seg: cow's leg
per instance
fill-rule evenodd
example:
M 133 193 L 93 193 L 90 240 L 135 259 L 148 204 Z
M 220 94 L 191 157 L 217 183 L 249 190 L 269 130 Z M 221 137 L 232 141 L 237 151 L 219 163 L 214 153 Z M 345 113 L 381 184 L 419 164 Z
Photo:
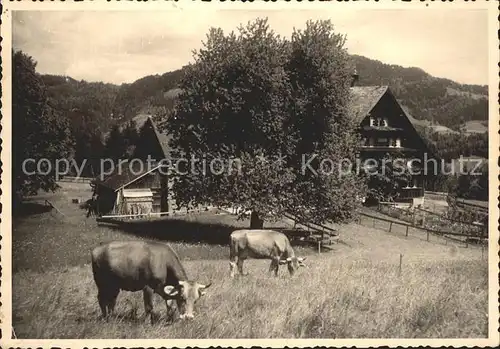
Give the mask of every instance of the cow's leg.
M 154 292 L 164 299 L 166 307 L 167 313 L 167 318 L 169 319 L 173 319 L 173 315 L 175 315 L 175 310 L 173 306 L 175 302 L 174 301 L 173 299 L 166 294 L 164 288 L 166 286 L 159 282 L 154 284 L 156 285 L 153 287 L 151 284 L 150 286 Z
M 278 276 L 279 267 L 280 263 L 280 257 L 275 257 L 277 258 L 273 258 L 274 269 L 273 270 L 276 277 Z
M 108 310 L 109 314 L 112 314 L 114 311 L 116 303 L 117 298 L 120 291 L 119 289 L 114 289 L 110 291 L 108 297 Z
M 107 316 L 107 311 L 108 301 L 105 292 L 104 292 L 100 289 L 99 288 L 97 299 L 98 297 L 99 306 L 100 306 L 103 318 L 106 318 Z
M 238 253 L 236 243 L 233 241 L 231 241 L 230 246 L 230 257 L 229 255 L 230 262 L 229 260 L 230 268 L 230 276 L 232 279 L 235 275 L 236 265 L 236 261 L 238 258 Z
M 230 276 L 232 279 L 235 275 L 236 267 L 236 257 L 231 256 L 230 263 L 229 261 L 230 267 Z
M 275 261 L 276 263 L 275 259 L 271 259 L 271 261 L 269 269 L 269 273 L 272 273 L 274 271 L 275 267 Z
M 243 272 L 243 264 L 245 259 L 240 257 L 239 256 L 237 263 L 238 271 L 240 275 L 246 275 Z
M 153 307 L 152 300 L 153 294 L 153 290 L 150 288 L 146 286 L 143 290 L 143 296 L 145 312 L 145 317 L 146 319 L 149 315 L 150 317 L 151 323 L 153 323 L 153 311 L 152 313 Z
M 165 299 L 165 301 L 167 312 L 167 318 L 171 321 L 173 321 L 176 313 L 177 307 L 176 309 L 175 301 L 172 299 Z

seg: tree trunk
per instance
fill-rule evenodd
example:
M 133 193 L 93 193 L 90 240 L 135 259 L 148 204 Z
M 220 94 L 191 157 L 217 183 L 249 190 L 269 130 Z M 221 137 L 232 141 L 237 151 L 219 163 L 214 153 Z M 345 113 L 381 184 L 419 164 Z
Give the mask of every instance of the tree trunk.
M 250 223 L 250 229 L 263 229 L 263 221 L 264 220 L 260 219 L 258 212 L 254 211 L 251 212 Z

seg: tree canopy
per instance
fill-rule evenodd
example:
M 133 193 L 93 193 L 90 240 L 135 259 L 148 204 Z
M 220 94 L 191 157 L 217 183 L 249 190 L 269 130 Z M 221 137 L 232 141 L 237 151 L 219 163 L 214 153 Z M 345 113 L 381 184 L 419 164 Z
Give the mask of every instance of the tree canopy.
M 309 220 L 318 222 L 327 220 L 340 221 L 349 219 L 362 188 L 357 177 L 349 173 L 344 176 L 337 176 L 337 172 L 326 174 L 319 171 L 303 171 L 303 157 L 313 157 L 310 167 L 318 169 L 319 158 L 324 157 L 336 165 L 341 156 L 354 161 L 358 143 L 355 127 L 347 113 L 350 79 L 350 70 L 342 36 L 335 33 L 330 21 L 308 22 L 304 31 L 295 31 L 290 41 L 282 38 L 269 27 L 266 19 L 259 19 L 239 28 L 239 33 L 224 34 L 221 29 L 211 29 L 201 50 L 194 53 L 195 63 L 186 68 L 186 73 L 180 84 L 182 89 L 174 116 L 167 126 L 172 135 L 172 146 L 176 149 L 175 158 L 205 159 L 205 164 L 218 166 L 205 166 L 199 161 L 193 170 L 177 177 L 174 190 L 180 204 L 208 202 L 222 206 L 231 205 L 255 212 L 262 218 L 279 215 L 288 212 Z
M 36 195 L 40 189 L 51 192 L 57 188 L 55 177 L 55 160 L 60 159 L 68 159 L 73 149 L 73 145 L 68 120 L 49 104 L 44 83 L 36 71 L 36 63 L 33 58 L 20 51 L 12 52 L 13 61 L 12 72 L 12 123 L 12 133 L 13 193 L 14 203 L 19 199 L 29 195 Z M 29 159 L 33 158 L 34 162 L 24 163 Z

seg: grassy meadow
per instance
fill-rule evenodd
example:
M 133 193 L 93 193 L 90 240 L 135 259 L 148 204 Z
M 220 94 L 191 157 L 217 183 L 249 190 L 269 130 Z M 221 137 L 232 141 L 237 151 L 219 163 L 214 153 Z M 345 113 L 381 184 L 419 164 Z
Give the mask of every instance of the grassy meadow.
M 245 262 L 246 277 L 229 278 L 228 248 L 222 237 L 235 228 L 248 226 L 248 221 L 237 221 L 234 216 L 209 213 L 181 217 L 123 231 L 97 225 L 94 218 L 85 219 L 85 212 L 70 200 L 80 195 L 88 199 L 90 193 L 82 190 L 82 184 L 64 184 L 63 190 L 48 198 L 64 215 L 53 212 L 40 212 L 16 218 L 13 225 L 13 325 L 18 338 L 414 338 L 487 337 L 488 319 L 488 265 L 486 253 L 482 254 L 480 248 L 435 240 L 427 241 L 416 233 L 406 237 L 399 232 L 387 232 L 376 228 L 353 224 L 338 227 L 341 241 L 331 251 L 318 253 L 313 248 L 295 247 L 298 255 L 308 255 L 307 266 L 290 278 L 285 267 L 281 267 L 278 279 L 267 275 L 269 261 L 251 260 Z M 178 253 L 191 277 L 202 282 L 213 281 L 212 285 L 196 305 L 195 320 L 167 325 L 164 302 L 157 295 L 154 299 L 158 321 L 152 325 L 144 316 L 142 293 L 121 292 L 118 298 L 115 316 L 107 322 L 101 319 L 89 259 L 90 249 L 101 241 L 140 238 L 167 240 Z M 196 244 L 187 232 L 185 239 L 181 233 L 189 230 L 221 237 Z M 291 222 L 275 222 L 274 226 L 284 227 Z

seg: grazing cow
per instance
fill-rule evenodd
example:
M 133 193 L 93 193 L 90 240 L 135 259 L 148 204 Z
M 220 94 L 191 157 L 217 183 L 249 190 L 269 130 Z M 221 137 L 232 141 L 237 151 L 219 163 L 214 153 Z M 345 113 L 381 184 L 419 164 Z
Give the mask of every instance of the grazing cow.
M 182 319 L 190 319 L 194 317 L 194 304 L 211 284 L 205 285 L 189 280 L 185 270 L 176 254 L 169 245 L 158 242 L 134 241 L 115 241 L 95 247 L 91 253 L 93 277 L 98 289 L 98 300 L 104 318 L 113 311 L 120 290 L 130 291 L 134 292 L 139 291 L 143 292 L 144 303 L 146 316 L 150 315 L 153 322 L 153 309 L 152 298 L 154 292 L 164 299 L 169 312 L 171 300 L 175 300 Z
M 290 275 L 293 275 L 295 271 L 301 266 L 306 266 L 303 262 L 306 258 L 296 257 L 289 240 L 285 234 L 271 230 L 237 230 L 230 234 L 230 276 L 234 278 L 236 265 L 238 269 L 239 274 L 243 275 L 243 261 L 248 258 L 271 259 L 271 264 L 269 270 L 270 273 L 274 272 L 277 277 L 280 264 L 287 264 Z

